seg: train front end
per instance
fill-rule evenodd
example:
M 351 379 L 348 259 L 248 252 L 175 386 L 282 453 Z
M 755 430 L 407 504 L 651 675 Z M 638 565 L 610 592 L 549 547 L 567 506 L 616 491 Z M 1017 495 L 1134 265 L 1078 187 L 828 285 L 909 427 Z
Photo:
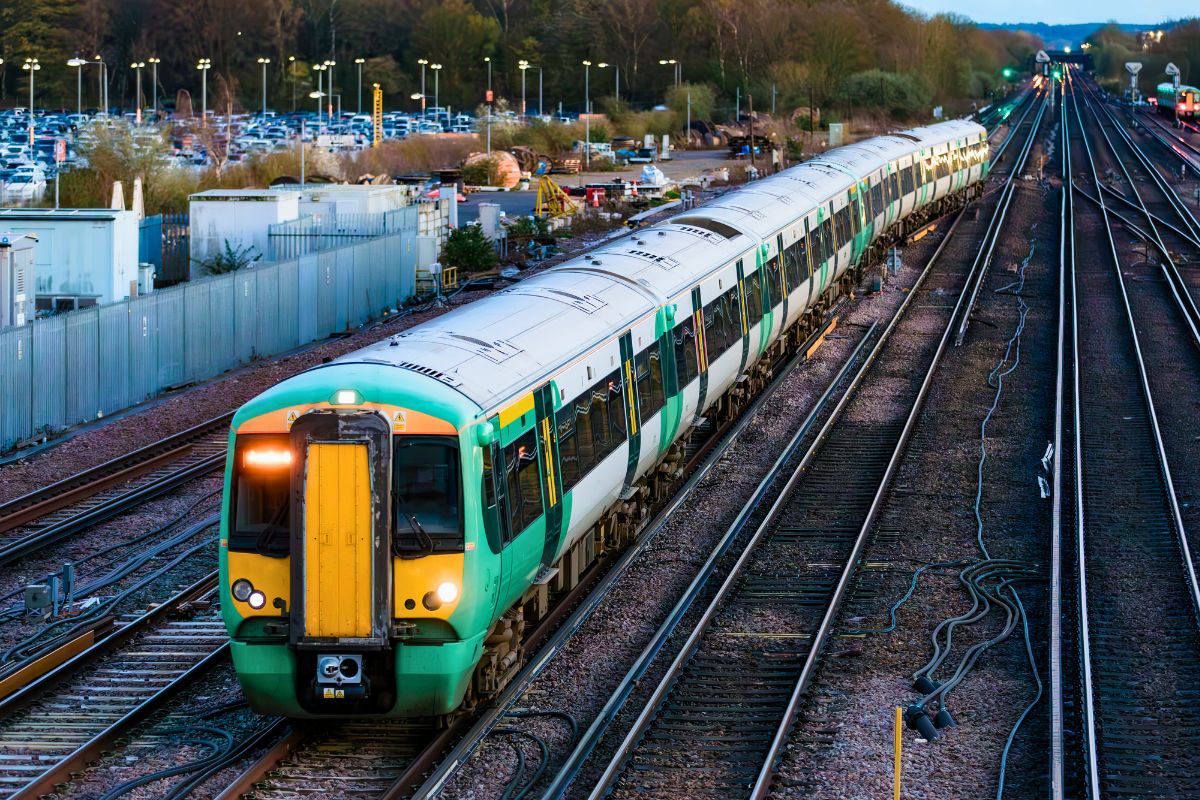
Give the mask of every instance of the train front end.
M 226 470 L 220 546 L 221 606 L 230 637 L 233 662 L 248 700 L 256 711 L 293 717 L 354 716 L 429 716 L 450 713 L 462 703 L 491 623 L 501 570 L 486 546 L 476 549 L 480 494 L 464 487 L 479 486 L 480 460 L 474 407 L 451 388 L 414 372 L 359 362 L 333 363 L 291 378 L 246 404 L 234 418 Z

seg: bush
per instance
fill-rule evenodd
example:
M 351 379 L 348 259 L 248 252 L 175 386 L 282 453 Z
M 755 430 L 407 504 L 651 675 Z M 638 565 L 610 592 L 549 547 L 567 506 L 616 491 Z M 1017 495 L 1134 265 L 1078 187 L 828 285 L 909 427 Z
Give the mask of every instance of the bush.
M 444 266 L 455 267 L 467 273 L 483 272 L 494 268 L 498 260 L 491 241 L 483 233 L 482 228 L 476 225 L 468 225 L 451 230 L 442 251 L 441 260 Z
M 234 246 L 226 238 L 222 251 L 206 259 L 194 261 L 203 273 L 209 275 L 218 275 L 230 273 L 238 270 L 261 258 L 261 254 L 255 254 L 254 246 L 238 247 Z
M 475 186 L 498 186 L 500 179 L 498 158 L 490 157 L 464 164 L 461 170 L 461 174 L 465 184 Z

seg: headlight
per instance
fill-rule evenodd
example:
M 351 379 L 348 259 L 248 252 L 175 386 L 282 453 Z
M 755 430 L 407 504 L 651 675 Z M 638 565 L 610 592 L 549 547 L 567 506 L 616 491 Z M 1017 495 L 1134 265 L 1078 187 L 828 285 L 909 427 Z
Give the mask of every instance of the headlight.
M 449 580 L 438 585 L 436 592 L 437 597 L 442 603 L 447 604 L 454 602 L 458 598 L 459 588 L 457 584 Z
M 246 602 L 250 597 L 253 591 L 253 587 L 250 581 L 243 579 L 238 579 L 233 583 L 231 591 L 234 598 L 242 602 Z
M 248 601 L 249 605 L 256 610 L 263 608 L 266 602 L 266 598 L 264 593 L 255 589 L 250 595 Z

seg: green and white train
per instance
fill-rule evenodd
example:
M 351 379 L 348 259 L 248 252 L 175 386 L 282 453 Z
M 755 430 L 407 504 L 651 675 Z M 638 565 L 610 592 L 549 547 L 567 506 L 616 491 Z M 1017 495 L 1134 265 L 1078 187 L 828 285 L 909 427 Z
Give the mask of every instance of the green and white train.
M 238 676 L 255 710 L 291 716 L 444 716 L 496 693 L 522 664 L 525 628 L 545 613 L 551 596 L 574 587 L 590 564 L 636 531 L 652 500 L 677 479 L 683 443 L 699 421 L 732 415 L 762 383 L 774 357 L 807 337 L 859 266 L 873 262 L 886 246 L 979 191 L 990 160 L 985 130 L 972 122 L 952 121 L 844 146 L 604 246 L 424 324 L 281 382 L 240 408 L 232 424 L 220 539 L 222 608 Z

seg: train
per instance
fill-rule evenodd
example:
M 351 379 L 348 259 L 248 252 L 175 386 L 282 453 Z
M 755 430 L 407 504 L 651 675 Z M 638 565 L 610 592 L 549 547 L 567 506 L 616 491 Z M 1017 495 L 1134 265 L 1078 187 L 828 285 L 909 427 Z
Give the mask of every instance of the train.
M 1200 108 L 1200 89 L 1186 85 L 1176 86 L 1172 83 L 1167 82 L 1158 84 L 1156 91 L 1156 108 L 1160 114 L 1190 120 L 1195 118 Z
M 769 380 L 772 364 L 829 325 L 838 295 L 851 291 L 865 266 L 881 264 L 884 249 L 980 193 L 992 159 L 984 127 L 957 119 L 894 133 L 835 149 L 608 243 L 422 324 L 288 378 L 244 404 L 231 420 L 219 540 L 220 605 L 239 682 L 256 712 L 291 717 L 450 717 L 496 695 L 522 666 L 527 634 L 562 594 L 577 587 L 591 565 L 631 542 L 653 508 L 681 479 L 685 445 L 699 428 L 734 417 Z

